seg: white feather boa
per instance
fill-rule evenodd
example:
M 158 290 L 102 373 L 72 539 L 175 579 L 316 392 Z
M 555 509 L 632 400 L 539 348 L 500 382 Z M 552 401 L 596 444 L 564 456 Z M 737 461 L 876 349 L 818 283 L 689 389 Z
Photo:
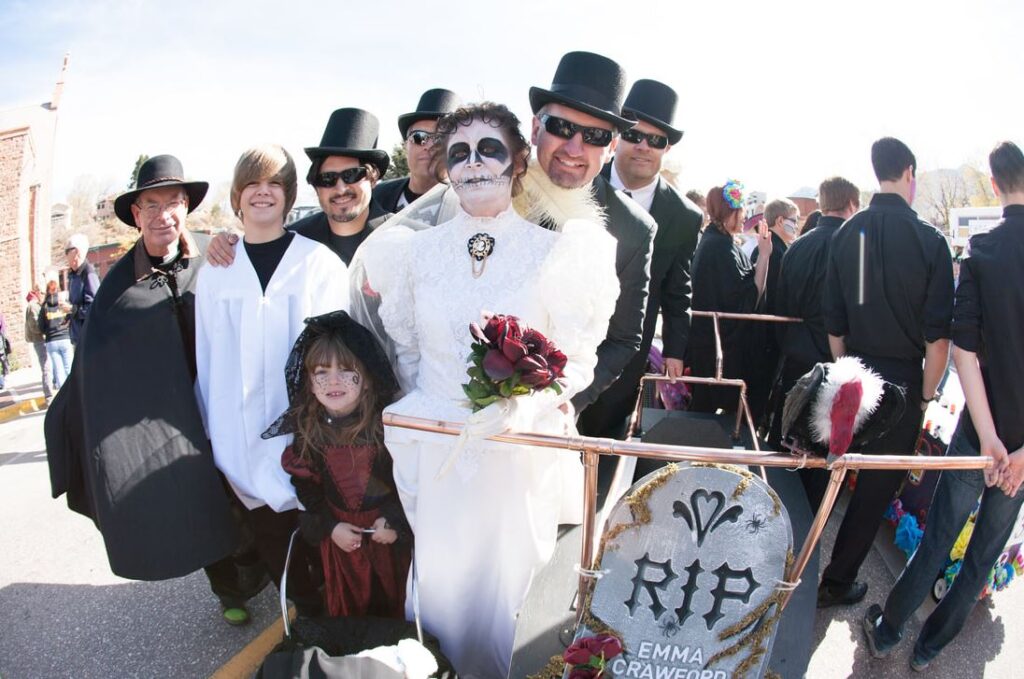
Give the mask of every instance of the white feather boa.
M 560 230 L 570 219 L 582 219 L 606 227 L 604 210 L 594 198 L 592 184 L 578 189 L 566 189 L 555 185 L 535 160 L 531 157 L 526 173 L 521 180 L 523 191 L 512 200 L 516 211 L 525 219 L 536 224 L 547 221 L 556 225 L 556 230 Z
M 830 441 L 831 429 L 831 413 L 833 401 L 842 385 L 859 378 L 862 386 L 862 398 L 854 420 L 853 433 L 857 433 L 869 417 L 874 413 L 881 401 L 884 389 L 884 382 L 879 375 L 867 367 L 857 357 L 843 356 L 830 365 L 826 376 L 820 387 L 812 405 L 811 422 L 812 435 L 817 442 L 827 445 Z

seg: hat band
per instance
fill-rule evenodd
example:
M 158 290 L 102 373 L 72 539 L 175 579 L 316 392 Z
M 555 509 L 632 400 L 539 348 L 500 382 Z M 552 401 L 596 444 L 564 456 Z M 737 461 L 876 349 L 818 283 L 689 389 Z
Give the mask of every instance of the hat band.
M 600 91 L 587 86 L 576 84 L 564 85 L 552 84 L 551 92 L 558 95 L 607 112 L 619 116 L 620 108 L 616 99 Z
M 155 178 L 148 180 L 144 183 L 137 186 L 137 188 L 143 188 L 157 183 L 168 182 L 177 182 L 184 183 L 184 179 L 177 177 L 171 176 L 166 177 L 161 177 Z

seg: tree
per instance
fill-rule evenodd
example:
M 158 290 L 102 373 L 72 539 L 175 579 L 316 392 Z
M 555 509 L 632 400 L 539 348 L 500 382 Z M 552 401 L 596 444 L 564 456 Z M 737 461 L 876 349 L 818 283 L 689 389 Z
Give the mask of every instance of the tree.
M 137 184 L 138 174 L 142 166 L 149 158 L 149 156 L 145 154 L 140 154 L 134 166 L 130 180 L 126 188 L 130 190 L 135 188 Z
M 404 143 L 399 143 L 394 145 L 391 151 L 391 163 L 383 179 L 390 179 L 408 176 L 409 171 L 406 153 Z

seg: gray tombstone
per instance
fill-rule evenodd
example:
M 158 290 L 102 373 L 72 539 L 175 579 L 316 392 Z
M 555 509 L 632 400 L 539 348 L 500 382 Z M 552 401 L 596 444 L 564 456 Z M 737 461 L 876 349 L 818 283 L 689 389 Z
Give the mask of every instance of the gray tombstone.
M 599 631 L 613 632 L 622 641 L 625 652 L 608 663 L 607 677 L 694 679 L 761 678 L 767 668 L 780 609 L 779 602 L 785 592 L 785 573 L 792 556 L 792 533 L 787 512 L 775 492 L 757 476 L 737 467 L 709 465 L 668 466 L 645 477 L 614 507 L 599 548 L 599 571 L 604 572 L 595 585 L 577 638 Z

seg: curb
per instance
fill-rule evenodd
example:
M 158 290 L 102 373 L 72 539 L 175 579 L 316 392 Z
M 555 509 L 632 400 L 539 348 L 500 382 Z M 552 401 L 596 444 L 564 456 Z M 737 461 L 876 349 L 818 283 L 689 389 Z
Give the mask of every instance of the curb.
M 211 675 L 209 679 L 246 679 L 253 676 L 263 662 L 266 657 L 284 638 L 283 620 L 279 617 L 227 662 Z M 295 607 L 290 607 L 289 612 L 290 619 L 295 620 Z
M 37 396 L 13 404 L 0 409 L 0 424 L 16 419 L 23 416 L 42 411 L 46 408 L 46 398 L 43 396 Z

